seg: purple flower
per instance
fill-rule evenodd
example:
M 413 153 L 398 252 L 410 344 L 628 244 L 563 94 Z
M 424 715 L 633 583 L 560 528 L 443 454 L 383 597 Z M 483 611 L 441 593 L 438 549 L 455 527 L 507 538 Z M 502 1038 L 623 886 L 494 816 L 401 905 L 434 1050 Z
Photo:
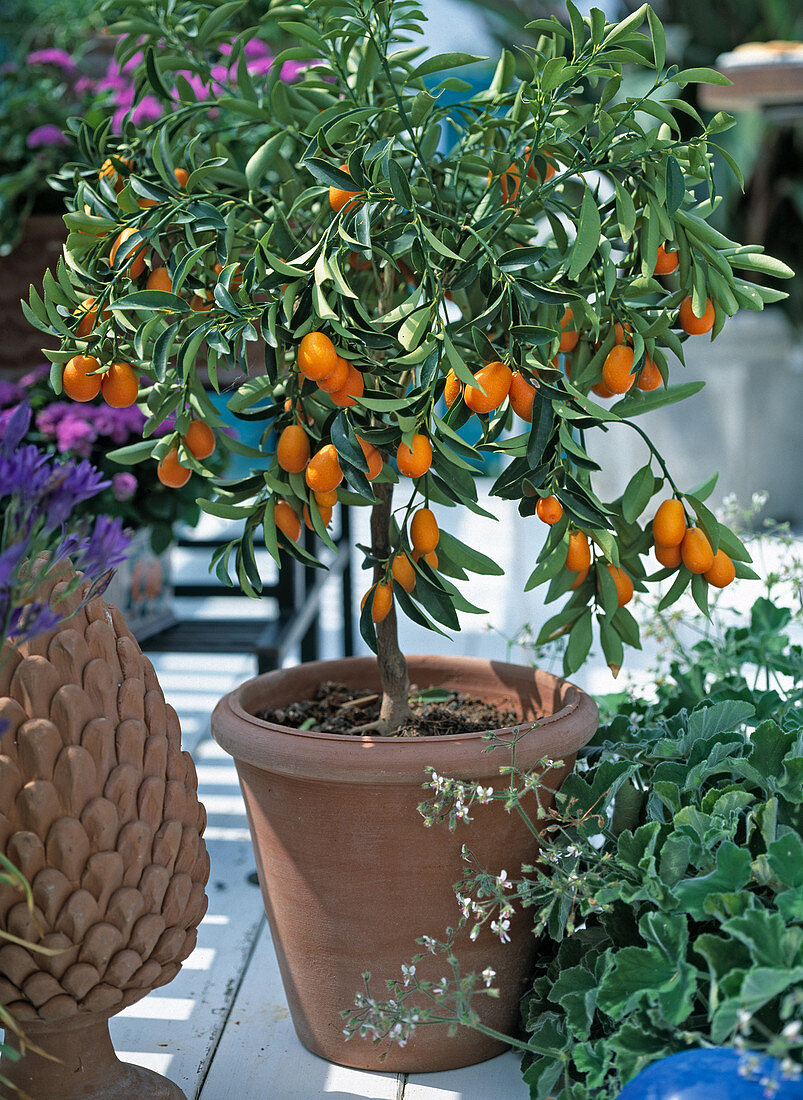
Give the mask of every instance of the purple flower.
M 64 402 L 54 402 L 38 412 L 36 416 L 36 428 L 47 437 L 55 440 L 58 426 L 62 419 L 72 411 L 72 406 Z
M 46 124 L 32 130 L 28 135 L 26 139 L 26 144 L 28 148 L 33 149 L 43 146 L 65 146 L 70 144 L 69 138 L 63 133 L 59 127 L 53 124 Z
M 63 453 L 68 452 L 73 452 L 85 458 L 91 454 L 93 444 L 97 437 L 97 432 L 92 424 L 83 419 L 64 416 L 56 427 L 56 441 L 58 450 Z
M 2 450 L 3 454 L 11 454 L 21 443 L 30 426 L 31 410 L 27 404 L 20 404 L 12 413 L 5 427 Z
M 60 619 L 57 613 L 46 603 L 30 601 L 15 609 L 11 614 L 7 630 L 9 637 L 16 640 L 17 644 L 25 640 L 36 637 L 40 634 L 54 630 L 59 623 Z
M 91 584 L 90 597 L 103 590 L 115 565 L 124 559 L 129 541 L 119 519 L 98 516 L 90 527 L 88 520 L 73 518 L 75 507 L 111 485 L 89 462 L 59 462 L 40 451 L 35 445 L 23 445 L 23 439 L 30 425 L 31 409 L 22 403 L 6 417 L 4 433 L 0 437 L 0 500 L 5 518 L 0 530 L 0 637 L 9 638 L 16 644 L 55 628 L 61 619 L 59 608 L 37 601 L 35 593 L 41 578 L 65 557 L 70 556 L 76 569 L 84 573 Z M 29 571 L 27 563 L 43 555 L 44 566 Z M 72 523 L 68 534 L 64 526 L 68 520 Z
M 119 446 L 126 443 L 131 435 L 141 436 L 141 429 L 146 419 L 143 413 L 135 406 L 119 409 L 103 406 L 87 406 L 85 411 L 93 426 L 98 436 L 106 436 Z
M 49 377 L 50 371 L 50 365 L 45 363 L 37 366 L 20 378 L 20 386 L 27 387 L 34 385 L 43 380 Z
M 26 65 L 52 65 L 62 69 L 65 73 L 72 74 L 78 71 L 76 64 L 66 51 L 56 48 L 48 48 L 29 53 L 26 58 Z
M 123 531 L 122 522 L 119 517 L 113 518 L 101 515 L 95 518 L 94 526 L 89 536 L 85 539 L 77 552 L 71 555 L 75 568 L 89 575 L 101 576 L 125 560 L 130 539 Z
M 136 492 L 138 485 L 136 477 L 132 474 L 123 472 L 112 475 L 112 491 L 117 501 L 123 502 L 130 499 Z
M 96 88 L 96 84 L 95 80 L 88 76 L 82 76 L 74 84 L 75 93 L 81 96 L 94 92 Z
M 25 393 L 23 387 L 12 382 L 0 379 L 0 408 L 7 408 L 13 405 L 17 405 L 24 399 Z

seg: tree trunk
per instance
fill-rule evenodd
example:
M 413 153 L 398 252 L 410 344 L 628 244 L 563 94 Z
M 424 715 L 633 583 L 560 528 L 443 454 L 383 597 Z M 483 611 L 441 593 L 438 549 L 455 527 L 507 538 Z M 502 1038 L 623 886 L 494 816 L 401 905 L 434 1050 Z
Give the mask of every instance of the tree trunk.
M 391 734 L 407 721 L 409 714 L 409 682 L 406 660 L 399 647 L 396 611 L 393 603 L 385 620 L 376 624 L 378 663 L 382 692 L 382 698 L 378 728 L 381 734 Z M 387 561 L 390 554 L 389 531 L 393 490 L 393 483 L 383 483 L 372 486 L 378 502 L 372 507 L 371 520 L 371 545 L 374 556 L 380 561 Z M 384 568 L 378 564 L 374 568 L 374 583 L 383 579 Z

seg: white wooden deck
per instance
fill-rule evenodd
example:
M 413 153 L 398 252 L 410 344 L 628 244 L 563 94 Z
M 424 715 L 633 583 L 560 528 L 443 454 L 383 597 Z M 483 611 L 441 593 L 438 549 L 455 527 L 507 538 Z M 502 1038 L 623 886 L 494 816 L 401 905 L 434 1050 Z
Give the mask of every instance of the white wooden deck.
M 244 809 L 233 762 L 209 737 L 209 715 L 219 696 L 255 672 L 249 658 L 155 654 L 152 658 L 167 698 L 181 717 L 184 747 L 191 751 L 197 764 L 200 796 L 209 813 L 206 840 L 211 856 L 208 912 L 199 929 L 198 945 L 175 980 L 111 1020 L 112 1040 L 121 1059 L 155 1069 L 181 1086 L 189 1100 L 352 1100 L 512 1100 L 529 1095 L 521 1079 L 518 1058 L 511 1052 L 482 1065 L 448 1073 L 415 1075 L 374 1074 L 333 1066 L 308 1052 L 297 1040 L 289 1016 L 259 889 L 253 882 L 254 863 Z

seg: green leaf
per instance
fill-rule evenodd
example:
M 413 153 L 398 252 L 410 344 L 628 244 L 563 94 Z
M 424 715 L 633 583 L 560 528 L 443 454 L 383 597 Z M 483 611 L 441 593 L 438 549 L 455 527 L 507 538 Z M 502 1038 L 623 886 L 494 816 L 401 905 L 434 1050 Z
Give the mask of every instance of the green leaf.
M 710 542 L 712 549 L 715 553 L 719 547 L 720 539 L 720 526 L 713 513 L 700 501 L 695 497 L 687 495 L 685 498 L 695 512 L 700 526 Z
M 151 458 L 155 445 L 155 441 L 148 439 L 108 452 L 107 457 L 122 465 L 129 465 L 136 464 Z
M 156 54 L 153 46 L 149 45 L 146 50 L 145 55 L 146 73 L 151 86 L 158 96 L 165 100 L 169 101 L 171 97 L 170 93 L 166 88 L 160 76 Z
M 171 313 L 185 313 L 190 311 L 188 303 L 178 295 L 162 291 L 150 291 L 146 290 L 134 292 L 114 301 L 109 303 L 109 308 L 115 312 L 131 309 L 146 310 L 162 310 Z
M 577 236 L 572 251 L 572 258 L 568 273 L 569 278 L 576 279 L 585 269 L 599 247 L 601 232 L 601 225 L 599 209 L 597 200 L 588 186 L 584 191 L 579 220 L 577 226 Z
M 245 166 L 245 176 L 249 188 L 254 189 L 258 186 L 264 174 L 272 164 L 283 143 L 287 137 L 283 132 L 274 135 L 257 148 L 255 152 L 251 155 Z
M 411 209 L 414 205 L 411 191 L 407 176 L 397 161 L 393 158 L 388 165 L 388 175 L 391 189 L 397 202 L 405 209 Z
M 656 70 L 660 71 L 664 65 L 666 57 L 666 47 L 665 34 L 661 22 L 651 7 L 648 7 L 646 13 L 651 37 L 653 44 L 654 63 Z
M 788 887 L 803 887 L 803 840 L 799 834 L 794 832 L 788 832 L 770 844 L 767 850 L 768 861 L 773 871 L 782 884 Z
M 462 258 L 450 248 L 442 241 L 428 228 L 424 222 L 420 222 L 420 227 L 424 236 L 429 243 L 437 252 L 445 257 L 453 259 L 462 263 Z
M 684 87 L 689 83 L 700 83 L 724 86 L 731 86 L 733 82 L 726 76 L 711 68 L 705 67 L 697 67 L 681 70 L 672 77 L 672 81 L 680 87 Z
M 684 176 L 677 159 L 670 154 L 667 159 L 666 184 L 666 199 L 667 211 L 671 217 L 682 206 L 685 195 L 686 185 Z
M 648 463 L 634 474 L 624 492 L 622 508 L 625 521 L 632 524 L 640 516 L 653 494 L 655 479 Z
M 627 945 L 616 952 L 613 969 L 603 979 L 599 987 L 598 1002 L 601 1011 L 620 1021 L 642 1004 L 660 1006 L 667 1023 L 680 1025 L 690 1013 L 696 990 L 695 969 L 691 964 L 668 957 L 658 947 L 651 945 L 647 949 Z
M 632 392 L 613 406 L 613 411 L 622 418 L 631 418 L 656 409 L 682 401 L 700 391 L 705 385 L 703 380 L 669 386 L 665 389 L 660 389 L 647 393 L 639 392 Z
M 407 83 L 425 76 L 453 68 L 488 60 L 486 57 L 459 52 L 449 52 L 438 54 L 428 58 L 413 70 L 407 79 Z
M 748 850 L 739 846 L 727 839 L 718 848 L 716 854 L 716 869 L 708 874 L 684 879 L 675 886 L 674 893 L 678 903 L 690 916 L 697 920 L 706 920 L 709 914 L 712 897 L 719 894 L 732 894 L 742 889 L 751 879 L 751 856 Z
M 504 569 L 495 561 L 474 548 L 468 546 L 446 531 L 440 531 L 439 550 L 441 546 L 450 559 L 458 566 L 476 574 L 499 576 L 504 575 Z
M 537 466 L 552 433 L 554 422 L 553 404 L 539 392 L 536 392 L 532 410 L 532 419 L 527 447 L 527 460 L 532 469 Z
M 623 239 L 627 242 L 631 238 L 636 224 L 637 216 L 633 199 L 629 191 L 621 185 L 619 181 L 615 179 L 615 201 L 618 225 Z
M 592 614 L 590 609 L 586 609 L 572 627 L 569 633 L 569 639 L 563 661 L 564 673 L 568 675 L 580 668 L 589 652 L 592 640 Z
M 562 1006 L 565 1012 L 566 1026 L 575 1037 L 584 1039 L 588 1037 L 594 1017 L 597 996 L 598 978 L 585 966 L 581 965 L 562 969 L 551 989 L 549 996 L 551 1001 Z
M 544 248 L 540 246 L 529 246 L 531 247 L 515 248 L 510 250 L 501 255 L 497 261 L 497 266 L 504 271 L 514 271 L 523 270 L 536 264 L 544 256 Z
M 378 653 L 378 646 L 376 634 L 376 629 L 372 619 L 372 594 L 369 590 L 368 598 L 366 599 L 361 611 L 359 623 L 360 634 L 368 647 L 374 653 Z
M 302 166 L 306 167 L 315 178 L 324 184 L 348 191 L 356 191 L 355 182 L 349 174 L 319 158 L 310 157 L 302 160 Z

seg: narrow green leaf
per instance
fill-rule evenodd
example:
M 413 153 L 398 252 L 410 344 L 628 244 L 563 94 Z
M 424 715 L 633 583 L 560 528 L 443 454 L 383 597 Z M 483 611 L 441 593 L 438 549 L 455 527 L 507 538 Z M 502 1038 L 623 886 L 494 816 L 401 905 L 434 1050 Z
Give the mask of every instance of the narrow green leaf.
M 488 58 L 461 52 L 448 52 L 429 57 L 412 71 L 406 81 L 410 82 L 430 74 L 487 60 Z
M 576 279 L 585 269 L 599 247 L 601 232 L 601 225 L 598 204 L 591 190 L 588 186 L 584 191 L 577 229 L 577 235 L 572 252 L 572 258 L 568 273 L 570 279 Z
M 697 67 L 679 71 L 672 79 L 679 87 L 684 87 L 690 83 L 699 83 L 723 86 L 731 86 L 733 82 L 723 74 L 709 67 Z
M 666 188 L 666 196 L 667 210 L 670 216 L 674 215 L 677 210 L 682 206 L 686 187 L 684 175 L 675 156 L 669 155 L 667 159 Z

